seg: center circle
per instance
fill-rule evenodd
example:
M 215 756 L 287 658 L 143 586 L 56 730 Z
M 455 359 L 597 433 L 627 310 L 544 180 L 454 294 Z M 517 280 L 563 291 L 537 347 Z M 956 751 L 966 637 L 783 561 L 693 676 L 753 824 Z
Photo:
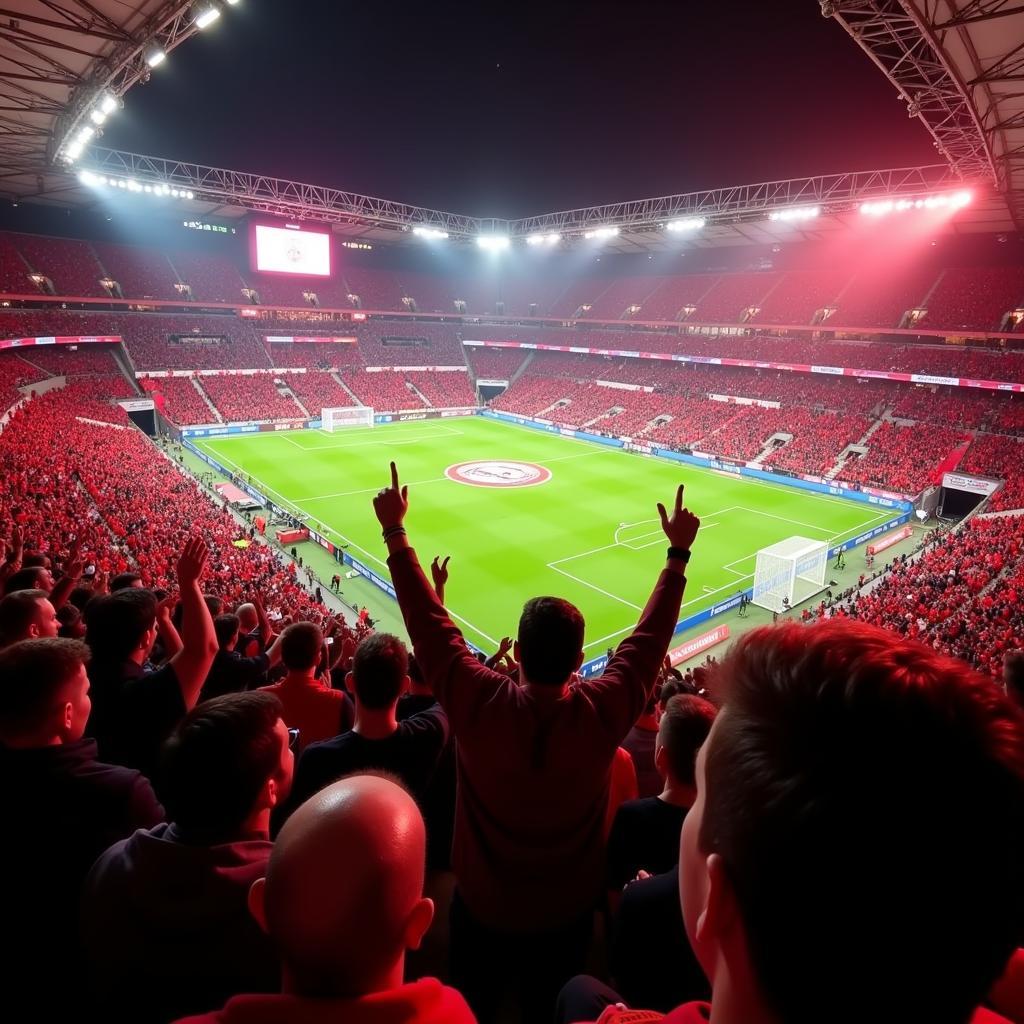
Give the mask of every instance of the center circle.
M 459 463 L 449 466 L 445 471 L 445 475 L 452 480 L 472 486 L 501 488 L 534 486 L 547 482 L 551 477 L 551 471 L 542 465 L 527 462 L 504 460 L 483 460 Z

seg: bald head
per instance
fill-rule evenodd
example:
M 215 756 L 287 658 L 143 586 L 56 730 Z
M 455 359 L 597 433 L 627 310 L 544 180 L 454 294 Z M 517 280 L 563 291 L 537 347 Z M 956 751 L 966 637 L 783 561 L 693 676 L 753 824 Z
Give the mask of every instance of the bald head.
M 264 885 L 256 883 L 251 899 L 253 912 L 275 941 L 285 968 L 286 984 L 295 993 L 308 996 L 355 996 L 401 984 L 405 950 L 418 946 L 432 919 L 433 904 L 422 897 L 425 862 L 425 828 L 419 808 L 404 789 L 384 777 L 352 776 L 327 787 L 303 804 L 286 823 L 275 842 Z
M 249 633 L 256 629 L 258 622 L 258 615 L 254 604 L 250 603 L 242 603 L 235 611 L 240 623 L 240 628 L 242 633 Z

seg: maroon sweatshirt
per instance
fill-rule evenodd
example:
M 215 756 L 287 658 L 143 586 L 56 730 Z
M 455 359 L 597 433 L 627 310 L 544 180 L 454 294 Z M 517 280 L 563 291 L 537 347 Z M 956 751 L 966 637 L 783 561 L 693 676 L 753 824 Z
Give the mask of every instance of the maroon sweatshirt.
M 603 823 L 608 801 L 610 768 L 617 748 L 644 709 L 677 621 L 685 583 L 683 575 L 664 570 L 633 634 L 622 641 L 601 677 L 576 683 L 566 689 L 522 688 L 506 676 L 482 666 L 469 649 L 423 573 L 412 548 L 393 553 L 387 561 L 419 666 L 448 716 L 458 749 L 458 788 L 452 862 L 462 896 L 470 912 L 484 925 L 510 932 L 540 931 L 565 925 L 595 907 L 603 890 L 605 854 Z

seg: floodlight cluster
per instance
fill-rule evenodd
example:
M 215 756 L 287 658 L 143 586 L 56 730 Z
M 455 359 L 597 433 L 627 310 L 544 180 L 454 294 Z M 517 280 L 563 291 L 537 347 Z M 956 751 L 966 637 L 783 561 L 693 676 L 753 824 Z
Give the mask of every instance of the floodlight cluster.
M 194 191 L 170 186 L 165 183 L 142 183 L 132 178 L 127 178 L 97 174 L 87 170 L 82 170 L 78 176 L 80 182 L 89 187 L 107 187 L 138 194 L 150 194 L 156 196 L 190 200 L 195 199 Z
M 867 216 L 878 217 L 914 210 L 948 209 L 954 211 L 963 208 L 971 202 L 972 194 L 968 190 L 912 199 L 887 199 L 863 202 L 860 206 L 860 213 Z
M 799 222 L 813 219 L 819 216 L 822 209 L 818 206 L 811 207 L 800 207 L 790 208 L 774 211 L 769 214 L 769 221 L 795 222 Z
M 477 245 L 483 250 L 489 252 L 499 252 L 507 250 L 510 246 L 510 237 L 503 235 L 489 234 L 477 236 L 476 241 Z
M 558 244 L 561 240 L 561 234 L 553 231 L 548 233 L 538 233 L 527 236 L 526 241 L 529 246 L 552 246 Z
M 449 233 L 443 230 L 425 225 L 416 225 L 412 230 L 415 236 L 428 240 L 445 240 L 449 238 Z
M 620 232 L 619 226 L 605 226 L 585 231 L 583 237 L 586 239 L 605 239 L 618 236 Z
M 695 218 L 684 218 L 671 221 L 666 224 L 666 229 L 671 232 L 685 232 L 696 231 L 704 228 L 706 224 L 706 219 L 697 217 Z
M 85 148 L 96 136 L 97 132 L 105 122 L 122 104 L 121 98 L 105 88 L 87 105 L 83 116 L 77 119 L 57 150 L 57 157 L 68 165 L 75 163 L 83 153 Z M 191 11 L 191 22 L 198 30 L 203 30 L 218 20 L 224 7 L 237 5 L 241 0 L 197 0 Z M 148 68 L 141 77 L 145 80 L 150 70 L 157 68 L 167 60 L 167 54 L 158 34 L 141 46 L 141 59 Z

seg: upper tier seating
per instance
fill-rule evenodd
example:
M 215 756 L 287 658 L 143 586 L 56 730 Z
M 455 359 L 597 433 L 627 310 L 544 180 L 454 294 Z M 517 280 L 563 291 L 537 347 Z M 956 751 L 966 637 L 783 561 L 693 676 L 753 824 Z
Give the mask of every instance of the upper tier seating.
M 182 297 L 175 287 L 179 280 L 166 255 L 158 250 L 103 242 L 94 243 L 94 248 L 106 273 L 120 285 L 124 298 L 145 298 L 161 300 L 178 300 Z

